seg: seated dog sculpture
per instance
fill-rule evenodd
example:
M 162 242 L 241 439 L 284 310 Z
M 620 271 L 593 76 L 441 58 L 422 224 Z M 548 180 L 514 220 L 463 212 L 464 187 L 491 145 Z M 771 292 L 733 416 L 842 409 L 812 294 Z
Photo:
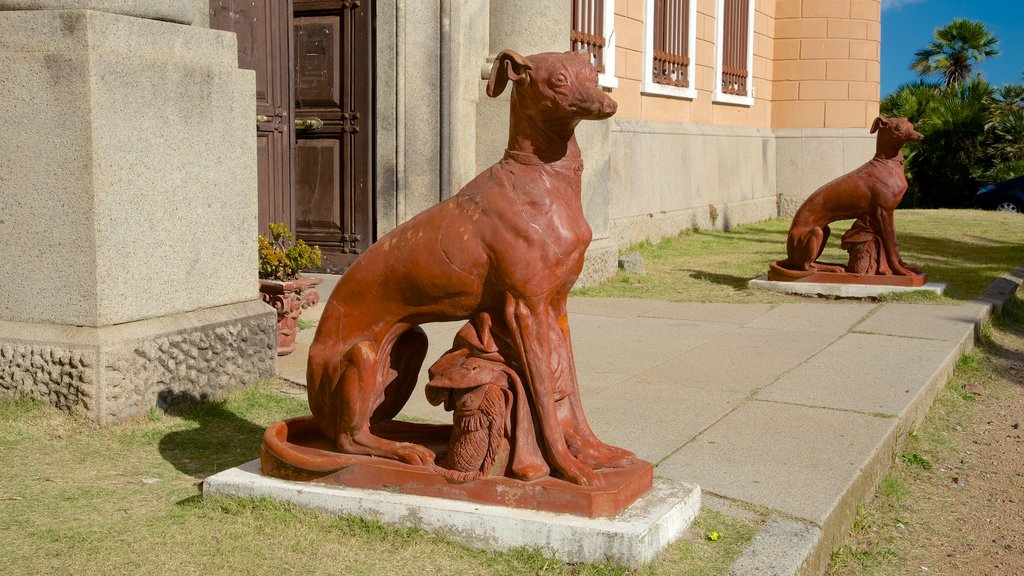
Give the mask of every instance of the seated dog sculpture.
M 901 202 L 908 185 L 904 173 L 904 158 L 902 147 L 906 142 L 924 139 L 907 119 L 878 117 L 872 124 L 871 133 L 878 133 L 875 156 L 859 168 L 824 185 L 805 200 L 794 217 L 787 238 L 787 258 L 771 264 L 769 280 L 799 280 L 818 273 L 916 277 L 913 285 L 924 284 L 921 271 L 908 265 L 901 259 L 895 232 L 893 213 Z M 817 262 L 830 235 L 829 223 L 847 219 L 857 219 L 843 238 L 843 247 L 850 251 L 850 263 L 845 265 Z M 815 281 L 844 281 L 841 277 L 821 277 Z
M 379 240 L 348 269 L 329 298 L 309 354 L 307 372 L 308 398 L 315 422 L 340 453 L 381 457 L 415 465 L 436 466 L 434 452 L 416 441 L 398 441 L 381 432 L 404 406 L 414 389 L 427 344 L 420 323 L 469 319 L 453 349 L 431 369 L 430 400 L 456 410 L 456 421 L 448 458 L 449 468 L 465 473 L 485 473 L 499 464 L 499 452 L 506 449 L 511 476 L 528 480 L 554 473 L 574 483 L 591 487 L 604 481 L 595 469 L 631 466 L 633 453 L 601 443 L 588 426 L 581 406 L 566 311 L 567 296 L 582 269 L 585 252 L 592 236 L 581 207 L 582 158 L 573 132 L 579 121 L 606 119 L 616 112 L 616 103 L 597 86 L 597 71 L 584 57 L 574 53 L 545 53 L 526 57 L 507 49 L 495 58 L 487 87 L 488 96 L 497 96 L 512 81 L 510 132 L 505 156 L 447 200 L 420 213 Z

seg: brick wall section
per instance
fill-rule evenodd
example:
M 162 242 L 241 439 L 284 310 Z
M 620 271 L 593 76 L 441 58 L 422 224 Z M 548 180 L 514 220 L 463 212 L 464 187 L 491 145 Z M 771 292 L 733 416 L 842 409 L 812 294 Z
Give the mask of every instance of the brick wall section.
M 619 104 L 617 117 L 661 121 L 758 127 L 772 126 L 773 64 L 774 11 L 777 0 L 755 0 L 753 79 L 756 103 L 752 106 L 739 106 L 711 102 L 715 84 L 716 0 L 691 0 L 697 3 L 696 43 L 695 54 L 691 58 L 695 67 L 691 74 L 691 85 L 698 90 L 698 96 L 693 100 L 642 94 L 643 66 L 645 34 L 645 0 L 615 0 L 616 72 L 619 84 L 612 94 Z
M 866 128 L 878 113 L 880 81 L 880 0 L 777 0 L 775 16 L 774 77 L 772 112 L 772 126 L 778 128 Z

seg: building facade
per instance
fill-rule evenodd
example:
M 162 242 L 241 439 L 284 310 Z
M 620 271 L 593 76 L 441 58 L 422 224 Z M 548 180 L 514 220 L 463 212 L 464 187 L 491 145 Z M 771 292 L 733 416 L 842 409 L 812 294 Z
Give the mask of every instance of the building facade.
M 277 171 L 261 168 L 261 186 L 276 184 L 285 192 L 263 192 L 261 217 L 289 221 L 305 239 L 322 244 L 330 255 L 328 268 L 340 270 L 368 244 L 413 215 L 448 196 L 501 156 L 507 129 L 507 94 L 493 102 L 483 93 L 489 63 L 501 49 L 511 48 L 523 53 L 572 49 L 587 52 L 602 70 L 601 82 L 620 105 L 613 120 L 579 127 L 587 167 L 584 176 L 585 207 L 595 236 L 583 282 L 597 281 L 613 272 L 618 250 L 640 240 L 655 240 L 688 227 L 724 227 L 791 213 L 810 191 L 869 158 L 874 145 L 866 130 L 879 109 L 880 0 L 503 0 L 273 1 L 209 0 L 212 26 L 226 29 L 281 30 L 284 56 L 280 84 L 293 83 L 294 115 L 312 115 L 326 122 L 321 129 L 297 128 L 290 122 L 262 124 L 261 131 L 279 134 Z M 247 53 L 273 55 L 257 34 L 240 32 L 240 61 L 263 71 Z M 345 101 L 356 83 L 366 87 L 371 80 L 373 93 Z M 276 148 L 270 143 L 260 148 L 262 164 Z M 358 133 L 340 113 L 359 116 Z M 263 20 L 289 20 L 289 26 L 257 25 Z M 195 0 L 197 14 L 202 12 L 208 0 Z

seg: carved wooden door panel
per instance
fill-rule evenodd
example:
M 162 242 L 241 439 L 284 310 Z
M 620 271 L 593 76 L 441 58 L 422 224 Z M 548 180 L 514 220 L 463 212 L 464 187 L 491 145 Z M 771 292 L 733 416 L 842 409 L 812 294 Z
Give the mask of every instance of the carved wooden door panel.
M 257 131 L 259 217 L 260 232 L 266 234 L 268 222 L 283 222 L 290 227 L 294 227 L 291 161 L 292 116 L 290 49 L 289 42 L 291 10 L 291 0 L 210 0 L 210 28 L 235 32 L 238 39 L 239 68 L 256 70 L 256 107 L 253 120 Z
M 329 271 L 341 271 L 372 243 L 374 229 L 373 200 L 374 140 L 373 37 L 373 2 L 367 1 L 294 0 L 294 90 L 296 126 L 296 139 L 294 153 L 295 187 L 295 228 L 298 237 L 321 246 L 324 253 L 324 268 Z

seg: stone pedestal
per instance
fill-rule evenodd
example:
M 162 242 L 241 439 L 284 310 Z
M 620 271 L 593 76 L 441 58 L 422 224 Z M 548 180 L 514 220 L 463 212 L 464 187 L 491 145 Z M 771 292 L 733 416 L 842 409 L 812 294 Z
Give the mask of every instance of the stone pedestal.
M 273 363 L 273 311 L 259 303 L 256 260 L 257 198 L 253 72 L 238 70 L 235 35 L 188 26 L 192 14 L 183 0 L 0 0 L 0 239 L 0 392 L 36 394 L 65 409 L 80 409 L 94 419 L 105 422 L 145 410 L 162 394 L 180 392 L 207 397 L 224 388 L 271 375 Z M 245 356 L 243 363 L 221 362 L 202 357 L 211 354 Z M 108 374 L 122 373 L 124 381 L 114 386 Z
M 520 547 L 535 549 L 566 562 L 609 562 L 636 568 L 652 561 L 669 545 L 680 538 L 691 526 L 700 510 L 701 492 L 698 486 L 656 477 L 651 491 L 617 516 L 606 518 L 587 518 L 573 515 L 505 507 L 441 498 L 283 480 L 262 475 L 256 460 L 208 477 L 203 484 L 203 497 L 228 496 L 247 498 L 267 498 L 328 514 L 357 516 L 386 524 L 432 531 L 473 547 L 494 550 L 507 550 Z

